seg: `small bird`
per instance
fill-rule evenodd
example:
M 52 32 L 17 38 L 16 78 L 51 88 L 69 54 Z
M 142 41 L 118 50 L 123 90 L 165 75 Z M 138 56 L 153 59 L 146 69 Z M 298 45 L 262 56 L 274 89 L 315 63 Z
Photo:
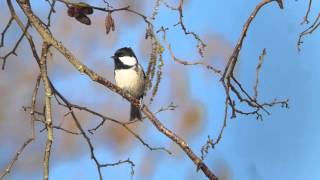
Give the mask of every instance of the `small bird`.
M 114 59 L 114 73 L 116 85 L 126 91 L 132 96 L 138 99 L 140 99 L 144 96 L 145 90 L 145 74 L 142 67 L 138 62 L 137 58 L 134 53 L 132 49 L 129 47 L 125 47 L 118 49 L 115 53 L 111 58 Z M 141 120 L 142 118 L 140 109 L 131 104 L 130 119 L 130 121 L 136 120 Z

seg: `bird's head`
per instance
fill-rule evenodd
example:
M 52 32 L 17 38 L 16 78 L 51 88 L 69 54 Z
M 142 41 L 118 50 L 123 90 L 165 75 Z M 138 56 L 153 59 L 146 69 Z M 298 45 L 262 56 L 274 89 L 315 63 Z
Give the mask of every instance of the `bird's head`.
M 126 67 L 131 67 L 137 65 L 138 61 L 132 49 L 128 47 L 124 47 L 119 49 L 118 49 L 113 56 L 110 57 L 113 59 L 114 59 L 116 67 L 116 68 L 121 66 Z

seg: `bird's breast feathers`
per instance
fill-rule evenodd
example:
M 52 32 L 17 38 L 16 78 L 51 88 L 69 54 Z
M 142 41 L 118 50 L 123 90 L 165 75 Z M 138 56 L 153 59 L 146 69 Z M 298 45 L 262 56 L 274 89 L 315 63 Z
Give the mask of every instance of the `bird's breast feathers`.
M 136 71 L 136 68 L 132 68 L 128 69 L 116 69 L 115 72 L 115 80 L 117 85 L 121 88 L 127 91 L 133 96 L 138 98 L 139 97 L 144 93 L 144 78 L 142 72 L 138 71 Z

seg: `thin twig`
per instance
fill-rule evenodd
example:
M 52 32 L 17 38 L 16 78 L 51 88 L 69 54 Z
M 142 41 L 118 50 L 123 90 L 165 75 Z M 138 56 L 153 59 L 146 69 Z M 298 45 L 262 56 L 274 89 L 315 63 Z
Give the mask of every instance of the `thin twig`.
M 302 38 L 307 35 L 310 34 L 312 34 L 320 25 L 320 13 L 319 13 L 315 20 L 309 27 L 299 34 L 299 37 L 297 43 L 297 48 L 300 53 L 301 50 L 301 44 L 303 43 Z
M 40 59 L 40 64 L 41 78 L 43 82 L 45 91 L 45 119 L 47 131 L 47 140 L 45 148 L 44 161 L 44 175 L 43 179 L 48 180 L 49 178 L 49 168 L 51 149 L 53 141 L 53 136 L 52 119 L 51 104 L 52 90 L 49 82 L 47 70 L 47 62 L 46 64 L 47 59 L 47 55 L 49 47 L 49 43 L 44 42 L 42 46 L 41 58 Z
M 159 31 L 157 32 L 163 32 L 163 34 L 162 39 L 167 49 L 168 50 L 171 57 L 174 61 L 179 63 L 183 65 L 201 65 L 217 74 L 221 74 L 221 71 L 217 69 L 210 65 L 209 65 L 202 61 L 195 61 L 191 62 L 189 61 L 185 61 L 176 57 L 172 49 L 170 44 L 166 42 L 166 29 L 162 27 L 161 27 Z
M 226 98 L 225 101 L 225 106 L 224 113 L 223 124 L 218 135 L 216 140 L 214 142 L 208 135 L 208 138 L 207 143 L 202 146 L 201 151 L 201 159 L 204 160 L 209 151 L 210 146 L 213 150 L 218 143 L 219 143 L 222 138 L 222 136 L 227 125 L 228 106 L 228 98 Z
M 50 7 L 50 9 L 47 19 L 48 19 L 47 23 L 47 27 L 50 27 L 51 23 L 51 18 L 52 14 L 56 12 L 54 8 L 55 6 L 56 0 L 52 0 L 52 4 L 50 1 L 51 0 L 46 0 L 48 3 Z
M 259 61 L 257 66 L 256 69 L 256 81 L 253 89 L 254 91 L 253 100 L 255 100 L 256 101 L 258 96 L 258 92 L 259 76 L 260 70 L 262 66 L 263 61 L 266 54 L 266 50 L 265 47 L 259 57 Z
M 22 145 L 19 149 L 16 154 L 12 160 L 6 168 L 0 175 L 0 179 L 5 178 L 3 177 L 10 173 L 11 170 L 13 166 L 18 159 L 19 157 L 27 146 L 29 144 L 34 140 L 31 136 L 30 138 L 27 139 Z
M 25 34 L 30 25 L 30 23 L 28 22 L 22 34 L 18 40 L 15 44 L 14 48 L 3 57 L 0 57 L 0 59 L 4 60 L 3 61 L 2 66 L 2 70 L 6 69 L 5 68 L 6 63 L 7 59 L 10 55 L 14 55 L 17 56 L 16 50 L 20 44 L 22 40 L 25 36 Z
M 36 111 L 35 108 L 37 95 L 39 88 L 41 77 L 41 75 L 38 75 L 36 82 L 36 84 L 33 92 L 32 99 L 30 114 L 31 116 L 31 122 L 32 132 L 31 137 L 34 138 L 35 138 L 35 122 L 36 118 L 35 115 Z
M 61 130 L 62 131 L 69 134 L 76 135 L 81 135 L 81 133 L 77 132 L 73 132 L 73 131 L 66 129 L 60 126 L 52 126 L 53 129 Z M 45 126 L 44 128 L 39 131 L 42 132 L 46 130 L 47 129 Z M 40 122 L 42 122 L 41 120 Z
M 15 19 L 11 16 L 9 20 L 2 33 L 1 32 L 1 37 L 0 48 L 4 46 L 4 40 L 5 34 L 11 25 L 13 20 Z
M 136 138 L 145 146 L 150 150 L 152 151 L 157 150 L 161 150 L 167 152 L 168 154 L 172 154 L 170 151 L 165 148 L 161 147 L 152 147 L 147 143 L 136 133 L 131 129 L 128 126 L 128 124 L 132 124 L 132 122 L 121 122 L 117 120 L 103 115 L 88 108 L 73 104 L 69 102 L 66 104 L 62 104 L 57 100 L 58 103 L 63 106 L 77 109 L 83 111 L 85 111 L 94 115 L 101 118 L 102 120 L 96 127 L 88 130 L 89 133 L 94 134 L 94 132 L 98 130 L 101 126 L 102 127 L 105 122 L 108 121 L 112 122 L 123 127 Z M 72 113 L 73 113 L 73 111 L 69 111 Z
M 91 159 L 93 159 L 96 165 L 99 175 L 100 180 L 102 180 L 102 174 L 100 164 L 94 152 L 94 147 L 91 141 L 91 140 L 81 125 L 78 119 L 73 111 L 72 107 L 68 100 L 63 96 L 54 88 L 53 89 L 54 91 L 63 102 L 64 102 L 68 109 L 71 114 L 72 117 L 77 127 L 80 131 L 82 135 L 86 141 L 89 147 L 91 156 Z M 53 87 L 52 83 L 51 86 L 52 87 Z
M 201 57 L 205 56 L 203 54 L 203 53 L 206 46 L 206 45 L 197 34 L 191 31 L 187 30 L 183 21 L 183 6 L 184 0 L 179 0 L 178 8 L 177 9 L 179 13 L 179 22 L 176 24 L 180 24 L 180 25 L 182 29 L 186 36 L 187 35 L 192 35 L 197 42 L 197 45 L 198 51 Z
M 133 178 L 134 172 L 134 168 L 135 164 L 128 158 L 127 160 L 119 160 L 118 162 L 112 163 L 103 164 L 99 165 L 102 167 L 106 167 L 115 166 L 125 163 L 129 164 L 131 169 L 131 179 Z
M 25 141 L 19 149 L 14 157 L 3 172 L 0 175 L 0 179 L 2 179 L 8 174 L 9 174 L 13 166 L 18 159 L 20 155 L 21 155 L 23 151 L 27 146 L 29 144 L 35 139 L 35 123 L 34 125 L 35 119 L 35 114 L 34 116 L 35 110 L 36 98 L 38 91 L 40 82 L 40 78 L 41 76 L 39 75 L 36 80 L 36 84 L 34 89 L 33 92 L 32 98 L 30 116 L 31 114 L 31 134 L 29 138 Z
M 309 0 L 308 7 L 305 15 L 302 22 L 300 23 L 301 25 L 305 23 L 308 24 L 309 23 L 308 16 L 309 18 L 309 14 L 311 10 L 311 8 L 312 0 Z

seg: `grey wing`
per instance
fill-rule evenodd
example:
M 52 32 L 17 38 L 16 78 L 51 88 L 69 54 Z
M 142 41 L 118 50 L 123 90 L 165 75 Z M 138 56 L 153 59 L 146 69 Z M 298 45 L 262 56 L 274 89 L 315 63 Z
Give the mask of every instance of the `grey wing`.
M 143 73 L 144 80 L 146 80 L 146 76 L 142 66 L 140 64 L 140 67 Z
M 140 70 L 142 71 L 143 75 L 143 80 L 144 86 L 143 84 L 144 88 L 143 87 L 144 91 L 143 94 L 138 98 L 141 98 L 142 100 L 143 96 L 147 95 L 146 94 L 145 89 L 146 91 L 145 87 L 146 83 L 145 85 L 146 81 L 146 76 L 142 66 L 139 64 Z

